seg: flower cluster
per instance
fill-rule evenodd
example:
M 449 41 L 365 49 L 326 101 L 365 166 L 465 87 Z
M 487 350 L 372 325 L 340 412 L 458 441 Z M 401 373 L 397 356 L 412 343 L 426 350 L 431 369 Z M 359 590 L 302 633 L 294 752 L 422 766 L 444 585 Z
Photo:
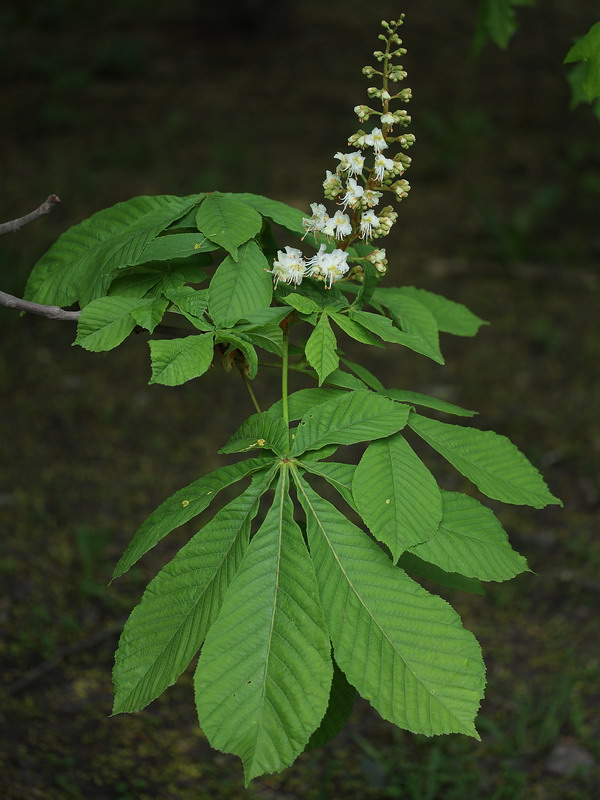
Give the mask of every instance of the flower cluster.
M 392 64 L 394 57 L 407 53 L 397 32 L 403 21 L 403 17 L 396 21 L 381 23 L 386 33 L 379 36 L 386 48 L 373 53 L 380 67 L 366 66 L 362 72 L 370 78 L 381 78 L 381 87 L 373 86 L 366 90 L 370 101 L 379 100 L 381 107 L 377 109 L 365 104 L 356 106 L 354 110 L 362 124 L 375 116 L 379 121 L 369 132 L 360 129 L 347 140 L 351 150 L 334 154 L 338 163 L 334 172 L 327 170 L 323 186 L 325 200 L 336 201 L 340 208 L 331 214 L 323 203 L 311 203 L 311 216 L 303 219 L 305 235 L 313 234 L 316 242 L 324 237 L 337 245 L 332 252 L 322 243 L 318 255 L 305 261 L 299 249 L 289 248 L 279 252 L 272 271 L 276 281 L 299 284 L 305 276 L 321 279 L 330 287 L 349 273 L 347 260 L 372 263 L 380 275 L 385 274 L 387 263 L 384 249 L 375 250 L 365 258 L 346 254 L 348 247 L 357 240 L 367 243 L 388 234 L 398 215 L 391 206 L 376 210 L 386 191 L 398 202 L 405 198 L 411 187 L 403 176 L 412 161 L 403 151 L 390 155 L 390 148 L 394 146 L 405 151 L 415 142 L 413 134 L 394 135 L 394 128 L 408 126 L 412 120 L 404 109 L 392 109 L 391 105 L 395 100 L 406 104 L 411 98 L 411 90 L 406 88 L 396 92 L 393 84 L 407 77 L 401 65 Z M 348 277 L 361 279 L 364 269 L 353 269 Z
M 349 270 L 347 253 L 339 248 L 327 253 L 327 246 L 322 244 L 317 254 L 309 259 L 305 259 L 302 253 L 299 249 L 286 246 L 284 251 L 278 250 L 276 259 L 273 264 L 272 274 L 276 285 L 281 281 L 290 284 L 299 285 L 304 277 L 308 276 L 324 282 L 330 288 L 337 281 L 344 277 Z

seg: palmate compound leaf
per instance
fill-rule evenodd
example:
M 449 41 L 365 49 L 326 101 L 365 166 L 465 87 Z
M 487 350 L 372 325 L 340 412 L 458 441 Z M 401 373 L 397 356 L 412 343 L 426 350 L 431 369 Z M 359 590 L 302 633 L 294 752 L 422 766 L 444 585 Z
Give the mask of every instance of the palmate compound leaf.
M 305 352 L 307 360 L 317 373 L 319 385 L 320 386 L 330 373 L 337 369 L 339 363 L 339 359 L 336 352 L 337 342 L 326 314 L 324 311 L 305 345 Z
M 212 745 L 220 750 L 237 754 L 243 760 L 247 784 L 256 775 L 284 769 L 301 753 L 326 712 L 332 679 L 332 668 L 329 639 L 320 603 L 314 568 L 299 527 L 294 521 L 292 503 L 288 489 L 288 469 L 282 469 L 273 504 L 260 528 L 251 541 L 238 571 L 228 589 L 219 615 L 208 633 L 195 673 L 196 704 L 201 727 Z
M 370 441 L 392 435 L 405 426 L 411 407 L 402 405 L 369 391 L 353 391 L 317 406 L 307 412 L 294 432 L 292 455 L 299 455 L 306 450 L 319 449 L 328 444 L 353 444 L 363 441 Z
M 219 468 L 184 487 L 165 500 L 139 527 L 123 555 L 115 567 L 113 579 L 120 577 L 125 573 L 146 553 L 173 530 L 189 521 L 207 508 L 219 491 L 268 466 L 273 460 L 270 456 L 249 459 Z
M 243 244 L 258 234 L 262 226 L 262 220 L 260 215 L 246 203 L 234 195 L 227 195 L 215 192 L 207 195 L 199 207 L 196 217 L 196 223 L 199 231 L 212 241 L 223 247 L 231 256 L 234 260 L 238 261 L 238 248 Z
M 400 433 L 371 443 L 362 456 L 353 477 L 352 492 L 359 513 L 375 537 L 387 545 L 395 562 L 405 550 L 434 536 L 442 517 L 442 503 L 440 490 L 433 476 Z
M 473 724 L 485 683 L 485 670 L 479 646 L 474 636 L 462 627 L 459 616 L 444 600 L 429 593 L 390 562 L 380 547 L 329 503 L 317 495 L 294 470 L 300 500 L 305 510 L 310 548 L 336 661 L 348 679 L 384 718 L 407 730 L 428 735 L 458 732 L 479 738 Z
M 457 492 L 441 491 L 443 512 L 439 528 L 433 537 L 427 541 L 410 548 L 411 553 L 449 572 L 455 572 L 469 577 L 492 581 L 501 581 L 508 580 L 528 569 L 525 558 L 512 549 L 504 530 L 492 511 L 473 498 Z
M 173 339 L 161 340 L 153 340 L 149 342 L 151 357 L 152 374 L 150 382 L 170 386 L 180 385 L 205 373 L 211 365 L 214 352 L 214 333 L 206 333 Z
M 244 452 L 254 449 L 269 449 L 281 457 L 287 453 L 289 442 L 289 436 L 288 429 L 283 419 L 276 411 L 270 410 L 254 414 L 245 421 L 218 452 L 224 454 L 239 452 Z
M 251 524 L 258 510 L 260 496 L 266 492 L 275 474 L 274 468 L 256 475 L 248 489 L 218 512 L 176 555 L 149 584 L 139 605 L 135 607 L 124 628 L 116 654 L 113 675 L 115 694 L 113 713 L 131 712 L 142 709 L 176 681 L 200 647 L 221 606 L 226 590 L 238 568 L 248 544 Z
M 454 466 L 462 474 L 470 480 L 487 496 L 507 503 L 542 508 L 549 504 L 561 504 L 560 500 L 552 495 L 539 472 L 507 438 L 493 432 L 453 425 L 428 418 L 412 412 L 408 421 L 410 427 Z
M 25 293 L 26 298 L 35 302 L 66 306 L 78 301 L 82 307 L 91 301 L 105 294 L 115 272 L 120 268 L 137 263 L 146 245 L 173 221 L 184 214 L 196 201 L 196 196 L 182 197 L 164 195 L 155 197 L 144 196 L 136 197 L 98 212 L 82 222 L 66 231 L 38 262 L 30 274 Z
M 230 328 L 239 320 L 270 305 L 272 297 L 273 285 L 271 277 L 268 272 L 269 264 L 256 242 L 250 241 L 240 247 L 236 261 L 230 255 L 223 260 L 213 275 L 209 288 L 209 312 L 216 325 L 225 328 Z

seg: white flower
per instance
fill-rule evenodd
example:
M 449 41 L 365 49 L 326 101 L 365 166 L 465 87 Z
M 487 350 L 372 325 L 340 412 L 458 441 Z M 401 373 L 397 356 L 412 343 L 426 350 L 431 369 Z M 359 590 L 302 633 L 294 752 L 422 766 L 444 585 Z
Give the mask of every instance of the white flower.
M 364 194 L 365 191 L 363 186 L 357 183 L 357 181 L 353 178 L 349 178 L 347 182 L 346 193 L 342 199 L 344 210 L 348 204 L 351 208 L 355 208 Z
M 345 171 L 348 169 L 348 162 L 349 154 L 343 153 L 339 151 L 333 156 L 340 161 L 339 168 L 340 170 Z
M 323 204 L 311 203 L 310 207 L 313 215 L 309 218 L 303 218 L 303 225 L 307 232 L 317 232 L 322 231 L 329 218 L 326 208 Z
M 370 134 L 365 137 L 365 140 L 368 145 L 373 147 L 376 153 L 378 153 L 385 149 L 387 149 L 388 145 L 386 141 L 380 128 L 373 128 Z
M 349 268 L 347 261 L 347 254 L 342 249 L 336 249 L 327 254 L 325 245 L 321 245 L 319 252 L 311 259 L 307 262 L 308 274 L 313 277 L 319 277 L 323 279 L 326 285 L 330 287 L 344 276 L 348 272 Z
M 273 274 L 276 287 L 280 281 L 290 284 L 300 284 L 307 271 L 307 264 L 304 259 L 303 254 L 296 248 L 286 246 L 284 251 L 278 250 L 277 257 L 273 264 L 273 270 L 267 270 Z
M 360 175 L 363 170 L 365 158 L 358 150 L 349 154 L 348 155 L 348 167 L 350 175 Z
M 340 152 L 336 153 L 335 158 L 340 160 L 339 168 L 343 171 L 348 171 L 350 175 L 360 175 L 364 166 L 364 156 L 358 151 L 345 154 Z
M 323 228 L 324 233 L 329 236 L 335 236 L 337 238 L 343 238 L 343 237 L 351 234 L 352 228 L 349 216 L 341 211 L 337 211 L 334 216 L 327 221 Z
M 387 158 L 380 153 L 376 153 L 374 161 L 374 175 L 377 181 L 381 181 L 385 178 L 385 173 L 393 171 L 396 165 L 393 159 Z
M 383 195 L 383 193 L 368 189 L 364 191 L 363 197 L 363 201 L 368 208 L 372 208 L 376 206 Z
M 380 120 L 383 125 L 391 126 L 395 124 L 396 119 L 393 113 L 388 112 L 380 115 Z
M 364 238 L 372 238 L 373 232 L 373 228 L 379 227 L 380 223 L 379 219 L 371 209 L 362 214 L 360 224 L 361 236 Z

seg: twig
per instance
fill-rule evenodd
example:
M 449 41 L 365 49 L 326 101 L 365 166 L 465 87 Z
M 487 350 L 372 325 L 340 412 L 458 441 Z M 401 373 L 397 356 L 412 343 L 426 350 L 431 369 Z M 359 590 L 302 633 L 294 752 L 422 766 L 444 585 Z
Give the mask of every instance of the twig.
M 81 313 L 80 311 L 69 311 L 56 306 L 39 304 L 22 299 L 4 292 L 0 291 L 0 306 L 4 306 L 10 308 L 43 316 L 50 319 L 65 320 L 73 321 L 78 319 Z
M 241 375 L 250 397 L 253 405 L 257 413 L 261 413 L 261 408 L 259 404 L 250 381 L 244 369 L 244 366 L 239 361 L 237 365 Z
M 51 194 L 37 209 L 21 217 L 0 224 L 0 235 L 15 232 L 44 215 L 49 213 L 54 207 L 61 202 L 59 197 L 55 194 Z
M 22 676 L 4 689 L 4 693 L 9 696 L 15 695 L 42 677 L 56 667 L 62 660 L 71 655 L 93 648 L 104 641 L 119 633 L 122 627 L 123 623 L 112 626 L 96 633 L 86 639 L 64 647 L 57 649 L 51 657 L 36 667 L 23 674 Z

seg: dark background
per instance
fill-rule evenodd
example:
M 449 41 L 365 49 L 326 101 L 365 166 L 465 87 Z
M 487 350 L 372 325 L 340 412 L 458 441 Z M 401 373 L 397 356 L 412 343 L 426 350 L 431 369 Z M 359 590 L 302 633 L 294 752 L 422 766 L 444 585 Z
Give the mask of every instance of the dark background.
M 474 3 L 467 0 L 394 3 L 242 1 L 230 4 L 113 0 L 99 4 L 48 0 L 0 9 L 1 153 L 0 220 L 26 213 L 53 191 L 64 201 L 56 211 L 15 235 L 0 238 L 0 287 L 20 295 L 31 266 L 61 231 L 102 207 L 138 194 L 187 193 L 216 189 L 259 192 L 304 208 L 321 198 L 321 180 L 357 123 L 351 108 L 366 99 L 367 80 L 359 72 L 376 46 L 379 19 L 408 12 L 404 31 L 416 144 L 409 176 L 413 190 L 386 245 L 391 258 L 387 284 L 412 283 L 465 303 L 491 323 L 475 340 L 443 338 L 446 368 L 394 347 L 385 356 L 342 343 L 390 386 L 429 392 L 482 412 L 475 425 L 509 435 L 541 469 L 566 508 L 538 512 L 491 503 L 534 572 L 489 589 L 484 598 L 445 593 L 483 644 L 490 682 L 479 722 L 483 743 L 455 736 L 427 740 L 397 731 L 358 702 L 347 730 L 324 750 L 306 755 L 282 775 L 260 779 L 246 792 L 237 760 L 211 751 L 195 723 L 190 673 L 144 713 L 111 719 L 110 668 L 119 628 L 147 582 L 193 529 L 173 535 L 117 585 L 106 587 L 115 561 L 142 518 L 172 491 L 223 462 L 215 452 L 251 408 L 235 376 L 217 370 L 177 390 L 147 385 L 150 369 L 143 335 L 104 356 L 71 349 L 72 326 L 0 310 L 0 513 L 2 521 L 0 625 L 6 694 L 0 698 L 5 739 L 0 774 L 8 800 L 131 798 L 404 798 L 415 800 L 593 799 L 598 773 L 598 604 L 600 553 L 597 536 L 600 434 L 597 420 L 600 127 L 587 106 L 571 111 L 562 59 L 571 42 L 598 19 L 590 3 L 554 0 L 518 10 L 521 27 L 506 53 L 490 45 L 473 59 Z M 457 477 L 429 457 L 444 488 L 463 488 Z M 277 398 L 271 375 L 258 376 L 260 399 Z

